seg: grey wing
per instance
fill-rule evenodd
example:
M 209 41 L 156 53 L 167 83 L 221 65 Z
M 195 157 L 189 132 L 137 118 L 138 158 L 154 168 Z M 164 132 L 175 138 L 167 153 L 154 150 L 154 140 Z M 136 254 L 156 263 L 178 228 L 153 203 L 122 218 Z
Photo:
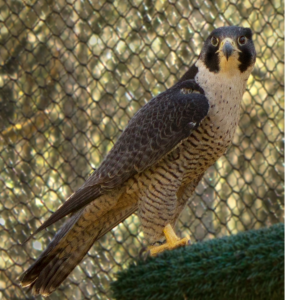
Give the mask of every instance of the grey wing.
M 142 108 L 138 112 L 130 121 L 128 125 L 112 149 L 106 157 L 98 169 L 84 185 L 87 186 L 100 183 L 101 187 L 106 190 L 111 189 L 120 185 L 134 175 L 142 172 L 160 160 L 171 151 L 184 139 L 190 136 L 193 130 L 198 127 L 207 114 L 209 109 L 209 103 L 206 97 L 202 94 L 195 93 L 187 94 L 180 91 L 190 86 L 193 88 L 193 81 L 189 80 L 168 90 L 153 99 Z
M 63 217 L 80 209 L 92 201 L 105 192 L 120 186 L 131 177 L 137 173 L 142 172 L 160 160 L 167 154 L 173 150 L 181 141 L 189 136 L 198 126 L 208 113 L 209 107 L 209 103 L 202 90 L 193 80 L 187 80 L 172 87 L 154 98 L 138 111 L 130 121 L 128 125 L 100 166 L 76 192 L 70 196 L 66 202 L 46 221 L 34 234 L 49 226 Z M 180 91 L 183 89 L 194 90 L 200 92 L 187 94 Z

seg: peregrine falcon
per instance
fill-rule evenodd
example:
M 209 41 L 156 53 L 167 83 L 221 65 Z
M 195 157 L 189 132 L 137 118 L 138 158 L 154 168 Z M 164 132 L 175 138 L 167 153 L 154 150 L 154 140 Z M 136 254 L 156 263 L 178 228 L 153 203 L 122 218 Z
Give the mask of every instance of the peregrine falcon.
M 206 170 L 222 156 L 230 144 L 238 124 L 241 102 L 248 78 L 254 66 L 256 54 L 252 38 L 252 31 L 248 28 L 232 26 L 214 29 L 207 39 L 197 60 L 176 84 L 152 99 L 134 115 L 114 146 L 99 166 L 80 188 L 68 198 L 66 202 L 43 223 L 34 234 L 44 229 L 64 217 L 71 215 L 45 250 L 21 277 L 21 284 L 25 287 L 29 286 L 35 294 L 48 295 L 58 287 L 82 259 L 95 242 L 137 210 L 144 235 L 150 246 L 150 255 L 155 255 L 165 249 L 170 249 L 186 244 L 188 239 L 180 240 L 173 231 L 176 221 Z M 167 241 L 161 245 L 156 245 L 164 240 L 164 233 Z

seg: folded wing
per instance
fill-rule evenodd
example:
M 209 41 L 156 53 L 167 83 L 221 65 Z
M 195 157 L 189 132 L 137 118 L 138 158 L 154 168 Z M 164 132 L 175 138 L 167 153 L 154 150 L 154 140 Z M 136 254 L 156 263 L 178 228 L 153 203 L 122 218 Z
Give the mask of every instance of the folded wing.
M 33 235 L 54 223 L 68 214 L 73 213 L 77 211 L 104 193 L 113 189 L 119 187 L 131 177 L 138 173 L 142 172 L 159 161 L 166 155 L 177 147 L 181 141 L 190 136 L 193 131 L 208 114 L 209 107 L 209 103 L 202 90 L 193 80 L 187 80 L 172 87 L 154 98 L 138 111 L 130 121 L 128 125 L 100 166 L 75 193 L 71 195 L 68 199 Z

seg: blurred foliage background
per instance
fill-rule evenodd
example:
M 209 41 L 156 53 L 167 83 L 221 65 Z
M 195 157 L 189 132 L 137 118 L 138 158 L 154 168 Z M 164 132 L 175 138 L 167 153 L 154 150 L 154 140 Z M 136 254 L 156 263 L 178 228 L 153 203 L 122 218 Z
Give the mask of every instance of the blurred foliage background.
M 205 175 L 179 222 L 178 231 L 190 234 L 194 241 L 234 234 L 241 231 L 268 226 L 283 220 L 283 118 L 284 96 L 283 92 L 284 42 L 283 2 L 279 0 L 214 1 L 116 0 L 0 0 L 0 238 L 0 299 L 43 299 L 25 293 L 19 285 L 17 278 L 45 248 L 60 225 L 56 224 L 24 245 L 20 245 L 69 195 L 81 185 L 110 149 L 135 112 L 154 96 L 172 86 L 196 59 L 205 39 L 214 28 L 229 25 L 238 25 L 252 28 L 257 52 L 257 61 L 244 96 L 239 127 L 230 149 Z M 108 299 L 109 282 L 113 280 L 115 272 L 126 266 L 137 255 L 143 244 L 143 236 L 139 228 L 138 219 L 134 214 L 94 245 L 84 260 L 58 290 L 47 299 Z

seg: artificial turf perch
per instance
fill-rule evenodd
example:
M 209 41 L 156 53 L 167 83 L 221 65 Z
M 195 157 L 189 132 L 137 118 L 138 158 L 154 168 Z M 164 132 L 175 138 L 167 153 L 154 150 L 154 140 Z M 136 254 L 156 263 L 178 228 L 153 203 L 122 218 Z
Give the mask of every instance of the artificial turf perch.
M 269 228 L 250 231 L 227 237 L 207 241 L 165 252 L 155 257 L 150 257 L 145 261 L 140 259 L 134 263 L 125 271 L 118 273 L 116 281 L 112 283 L 113 296 L 117 300 L 140 300 L 144 299 L 163 300 L 173 299 L 178 300 L 203 300 L 207 299 L 216 300 L 240 299 L 245 300 L 278 300 L 284 299 L 284 224 L 277 224 Z

